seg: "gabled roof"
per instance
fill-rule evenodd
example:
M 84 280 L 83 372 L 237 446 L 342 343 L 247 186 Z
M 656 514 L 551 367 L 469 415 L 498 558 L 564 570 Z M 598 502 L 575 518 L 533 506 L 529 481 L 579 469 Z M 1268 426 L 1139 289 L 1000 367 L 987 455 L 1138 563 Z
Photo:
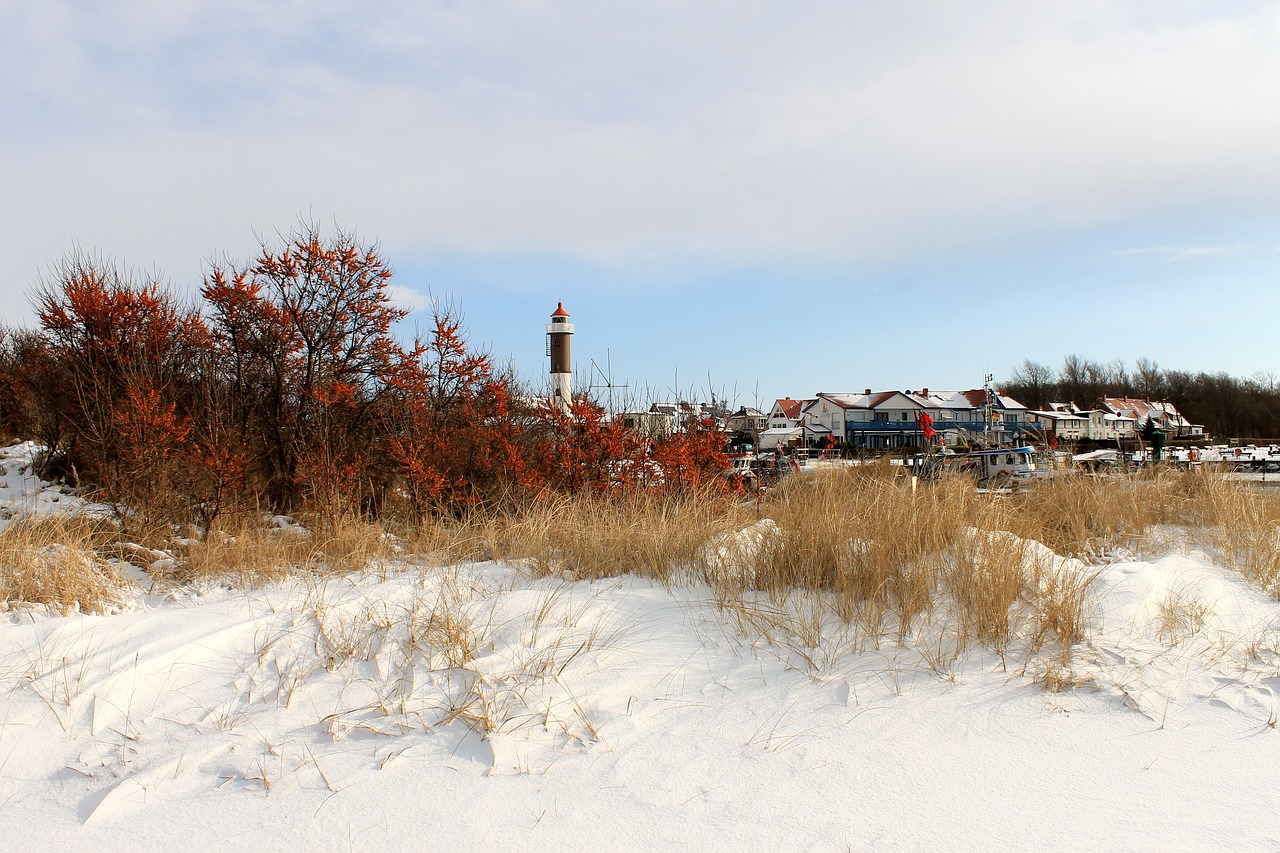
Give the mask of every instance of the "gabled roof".
M 1071 412 L 1053 411 L 1029 411 L 1028 414 L 1037 418 L 1058 421 L 1065 421 L 1069 420 L 1084 421 L 1088 419 L 1085 415 Z
M 998 408 L 1006 410 L 1026 410 L 1025 406 L 1011 397 L 993 391 L 992 396 L 992 403 Z M 971 389 L 959 393 L 975 408 L 979 408 L 984 405 L 987 395 L 983 389 Z
M 1161 421 L 1166 421 L 1173 424 L 1188 423 L 1172 404 L 1164 401 L 1153 401 L 1145 399 L 1121 397 L 1104 398 L 1099 401 L 1102 408 L 1115 414 L 1125 415 L 1143 421 L 1150 419 Z
M 876 408 L 896 396 L 899 396 L 901 392 L 895 391 L 889 391 L 885 392 L 880 392 L 869 395 L 867 408 Z
M 867 408 L 865 403 L 866 395 L 861 395 L 849 393 L 838 393 L 820 392 L 814 402 L 829 402 L 841 408 Z
M 901 396 L 914 403 L 920 404 L 909 395 L 896 391 L 884 391 L 859 394 L 820 392 L 818 396 L 823 401 L 829 402 L 843 409 L 873 409 L 883 404 L 896 396 Z M 805 406 L 806 410 L 811 407 Z
M 784 417 L 790 420 L 798 420 L 800 416 L 803 403 L 803 401 L 787 398 L 782 398 L 775 401 L 774 409 L 780 409 Z
M 918 394 L 910 393 L 905 395 L 924 408 L 937 409 L 971 410 L 973 407 L 960 391 L 941 390 L 937 391 L 922 392 Z

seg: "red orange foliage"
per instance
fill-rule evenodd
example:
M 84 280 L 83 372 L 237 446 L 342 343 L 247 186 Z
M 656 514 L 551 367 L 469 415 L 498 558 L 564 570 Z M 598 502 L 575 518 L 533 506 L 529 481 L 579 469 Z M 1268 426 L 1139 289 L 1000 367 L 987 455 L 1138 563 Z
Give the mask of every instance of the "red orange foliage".
M 247 264 L 213 264 L 201 288 L 202 310 L 183 308 L 153 279 L 138 282 L 112 265 L 79 254 L 66 259 L 35 296 L 41 330 L 0 339 L 0 382 L 22 400 L 2 413 L 4 422 L 37 434 L 113 501 L 159 507 L 156 490 L 174 496 L 205 529 L 229 506 L 376 512 L 405 502 L 415 515 L 459 511 L 547 491 L 643 489 L 670 492 L 725 486 L 721 434 L 706 423 L 655 441 L 622 427 L 585 397 L 573 400 L 569 411 L 521 397 L 514 379 L 496 370 L 488 354 L 471 349 L 454 308 L 437 305 L 427 335 L 406 348 L 397 342 L 393 327 L 407 314 L 390 299 L 391 271 L 377 249 L 341 232 L 325 239 L 314 226 L 303 226 Z

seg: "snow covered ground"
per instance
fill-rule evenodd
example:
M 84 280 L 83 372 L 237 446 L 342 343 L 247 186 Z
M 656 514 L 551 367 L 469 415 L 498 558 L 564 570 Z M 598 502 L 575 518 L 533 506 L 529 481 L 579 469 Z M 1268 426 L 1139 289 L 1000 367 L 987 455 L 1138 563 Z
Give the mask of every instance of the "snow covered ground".
M 297 579 L 250 591 L 216 586 L 148 594 L 138 588 L 113 614 L 64 616 L 25 606 L 0 612 L 0 831 L 8 849 L 179 850 L 436 849 L 1141 850 L 1278 849 L 1280 780 L 1280 606 L 1165 530 L 1169 550 L 1076 569 L 1099 573 L 1086 604 L 1090 630 L 1052 692 L 1040 684 L 1053 656 L 974 649 L 950 664 L 938 653 L 939 626 L 922 623 L 911 637 L 855 640 L 814 597 L 736 610 L 719 608 L 709 587 L 692 582 L 668 589 L 634 577 L 593 582 L 531 577 L 522 565 L 487 562 L 444 567 L 397 563 L 358 576 Z
M 13 516 L 24 515 L 85 512 L 87 505 L 85 501 L 75 496 L 70 488 L 48 484 L 36 477 L 33 471 L 33 461 L 41 448 L 32 441 L 0 448 L 0 531 L 6 527 Z

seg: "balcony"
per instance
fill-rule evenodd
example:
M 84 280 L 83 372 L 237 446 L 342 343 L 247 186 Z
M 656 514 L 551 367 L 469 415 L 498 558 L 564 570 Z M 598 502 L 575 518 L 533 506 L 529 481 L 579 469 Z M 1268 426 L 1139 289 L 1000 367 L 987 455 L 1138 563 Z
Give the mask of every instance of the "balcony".
M 546 325 L 546 330 L 547 334 L 560 333 L 574 334 L 574 324 L 570 323 L 551 323 Z
M 845 425 L 846 433 L 865 432 L 898 431 L 919 431 L 920 427 L 917 421 L 913 420 L 905 421 L 847 421 Z M 940 426 L 935 422 L 935 430 Z
M 845 426 L 846 434 L 865 432 L 921 432 L 922 430 L 918 422 L 914 420 L 904 421 L 846 421 Z M 933 429 L 939 432 L 955 430 L 960 430 L 973 433 L 980 433 L 984 431 L 984 423 L 976 421 L 950 421 L 938 420 L 933 423 Z M 1021 422 L 992 422 L 991 432 L 1017 433 L 1029 431 L 1029 425 Z

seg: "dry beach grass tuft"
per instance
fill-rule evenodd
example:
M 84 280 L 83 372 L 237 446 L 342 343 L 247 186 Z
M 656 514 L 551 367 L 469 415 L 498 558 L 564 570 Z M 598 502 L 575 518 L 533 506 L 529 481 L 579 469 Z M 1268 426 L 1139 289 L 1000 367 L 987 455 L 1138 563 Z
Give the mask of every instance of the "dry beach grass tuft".
M 126 579 L 102 556 L 114 538 L 115 528 L 108 523 L 81 515 L 71 516 L 26 517 L 11 522 L 0 534 L 0 602 L 19 602 L 48 605 L 68 612 L 78 610 L 98 613 L 117 601 Z

